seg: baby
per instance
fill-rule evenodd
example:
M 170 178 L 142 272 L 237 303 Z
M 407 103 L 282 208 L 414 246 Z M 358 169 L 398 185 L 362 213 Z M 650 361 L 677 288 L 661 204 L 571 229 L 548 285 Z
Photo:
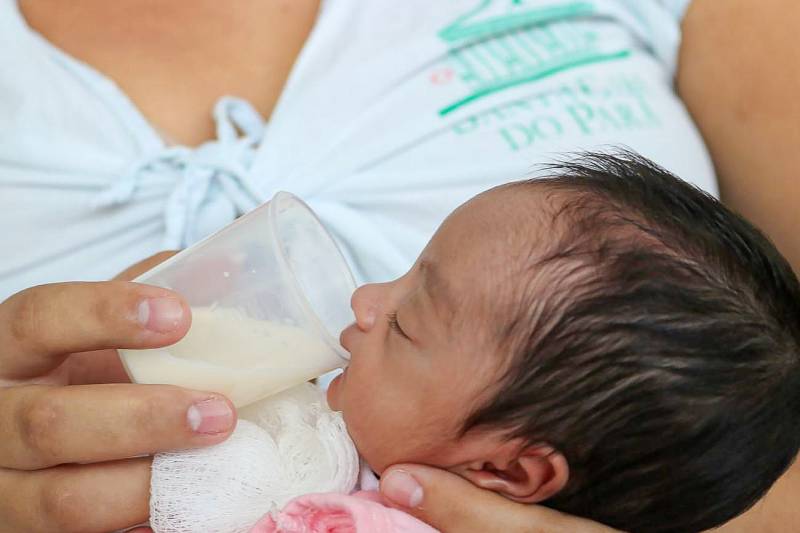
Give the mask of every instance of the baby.
M 357 322 L 342 333 L 341 344 L 352 354 L 349 368 L 329 386 L 328 399 L 331 408 L 342 411 L 349 432 L 363 458 L 378 473 L 394 463 L 417 462 L 448 468 L 481 487 L 520 502 L 538 502 L 630 532 L 694 532 L 720 525 L 749 508 L 791 464 L 800 447 L 800 286 L 789 265 L 761 233 L 722 204 L 635 154 L 589 154 L 575 162 L 551 167 L 554 178 L 509 184 L 483 193 L 456 210 L 442 225 L 411 270 L 397 281 L 362 286 L 351 299 Z

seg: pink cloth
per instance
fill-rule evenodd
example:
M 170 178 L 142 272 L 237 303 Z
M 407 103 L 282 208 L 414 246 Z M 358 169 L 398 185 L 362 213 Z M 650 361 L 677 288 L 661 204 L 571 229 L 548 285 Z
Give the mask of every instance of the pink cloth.
M 266 515 L 251 529 L 249 533 L 437 533 L 437 531 L 411 515 L 384 505 L 379 493 L 370 491 L 346 495 L 334 493 L 311 494 L 298 497 L 288 503 L 283 510 L 273 515 Z

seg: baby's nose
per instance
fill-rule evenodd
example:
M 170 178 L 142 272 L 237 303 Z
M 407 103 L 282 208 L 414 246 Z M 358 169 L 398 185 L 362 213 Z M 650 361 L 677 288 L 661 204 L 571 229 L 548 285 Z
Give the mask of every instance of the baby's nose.
M 377 296 L 379 285 L 375 284 L 368 284 L 360 287 L 353 293 L 351 300 L 351 307 L 355 313 L 357 327 L 365 332 L 369 331 L 375 323 L 379 310 Z

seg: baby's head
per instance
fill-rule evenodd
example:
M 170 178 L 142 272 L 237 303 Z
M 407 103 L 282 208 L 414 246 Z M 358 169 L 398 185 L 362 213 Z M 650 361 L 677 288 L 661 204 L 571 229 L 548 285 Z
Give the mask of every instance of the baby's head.
M 331 407 L 341 410 L 360 453 L 378 473 L 395 462 L 419 462 L 447 468 L 483 487 L 522 502 L 539 502 L 629 531 L 666 532 L 699 531 L 723 523 L 752 505 L 792 462 L 800 444 L 800 285 L 785 260 L 757 230 L 714 200 L 647 161 L 630 154 L 616 156 L 588 154 L 577 162 L 553 167 L 554 178 L 506 185 L 483 193 L 459 208 L 444 222 L 411 270 L 397 281 L 360 287 L 351 300 L 358 322 L 342 333 L 342 345 L 353 354 L 348 370 L 328 390 Z

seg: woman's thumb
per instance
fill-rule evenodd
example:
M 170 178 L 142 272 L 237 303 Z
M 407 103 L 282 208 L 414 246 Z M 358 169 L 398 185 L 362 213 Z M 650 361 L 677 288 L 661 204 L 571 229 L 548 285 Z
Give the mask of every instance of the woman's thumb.
M 463 478 L 451 472 L 437 468 L 413 464 L 394 465 L 384 471 L 380 483 L 380 490 L 387 504 L 411 514 L 442 532 L 475 533 L 497 532 L 514 533 L 615 533 L 612 529 L 584 519 L 570 516 L 542 506 L 513 502 L 493 492 L 479 488 Z
M 517 507 L 517 505 L 491 492 L 480 489 L 461 477 L 445 470 L 419 465 L 396 465 L 386 470 L 381 477 L 380 491 L 389 504 L 411 514 L 443 532 L 454 531 L 465 533 L 495 531 L 505 531 L 512 533 L 519 531 L 532 531 L 530 526 L 524 529 L 509 529 L 508 525 L 497 521 L 503 521 L 503 509 L 507 506 Z

